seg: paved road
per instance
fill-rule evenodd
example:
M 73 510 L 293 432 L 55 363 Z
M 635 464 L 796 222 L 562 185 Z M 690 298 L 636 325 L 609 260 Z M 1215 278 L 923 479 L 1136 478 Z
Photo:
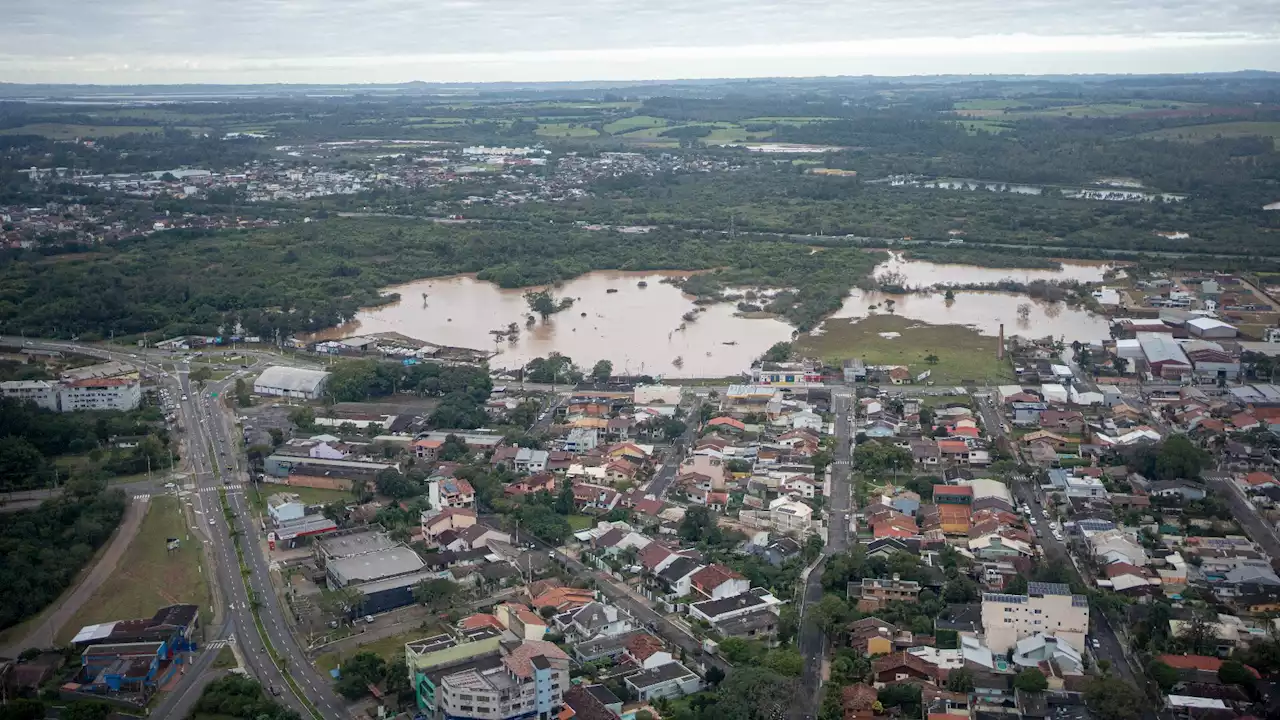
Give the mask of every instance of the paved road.
M 197 484 L 199 500 L 210 523 L 219 561 L 219 572 L 224 578 L 223 587 L 231 603 L 237 637 L 256 676 L 266 685 L 276 687 L 285 699 L 306 718 L 309 714 L 284 678 L 284 670 L 291 674 L 305 698 L 326 718 L 348 717 L 345 703 L 332 692 L 329 679 L 315 670 L 292 634 L 284 616 L 284 610 L 271 584 L 269 567 L 262 546 L 260 529 L 254 524 L 250 505 L 243 489 L 248 473 L 242 468 L 238 444 L 231 436 L 231 414 L 222 402 L 211 397 L 216 392 L 220 397 L 234 380 L 230 377 L 207 388 L 197 396 L 191 392 L 191 384 L 185 366 L 180 366 L 179 372 L 195 422 L 190 425 L 192 440 L 188 451 L 199 470 Z M 280 659 L 279 664 L 266 650 L 251 611 L 249 589 L 259 606 L 259 617 L 270 645 Z M 219 487 L 227 489 L 227 501 L 234 514 L 234 528 L 228 527 L 223 517 L 218 497 Z M 242 575 L 230 534 L 233 529 L 239 533 L 248 576 Z
M 1214 494 L 1225 498 L 1231 507 L 1234 518 L 1244 526 L 1250 538 L 1260 545 L 1272 559 L 1280 558 L 1280 539 L 1272 526 L 1259 516 L 1254 506 L 1245 499 L 1243 491 L 1231 478 L 1229 472 L 1204 472 L 1204 478 L 1217 490 Z
M 822 559 L 808 572 L 799 604 L 800 627 L 798 645 L 804 664 L 798 701 L 793 711 L 793 717 L 803 718 L 816 717 L 821 701 L 822 667 L 827 651 L 827 638 L 815 621 L 808 617 L 808 609 L 820 601 L 823 593 L 822 572 L 826 557 L 843 552 L 847 549 L 851 528 L 853 508 L 852 489 L 850 485 L 851 459 L 854 443 L 851 431 L 853 419 L 853 397 L 849 388 L 835 388 L 832 395 L 832 410 L 835 417 L 835 448 L 831 470 L 831 496 L 829 506 L 828 536 Z
M 686 419 L 686 430 L 678 440 L 673 443 L 662 466 L 646 488 L 646 493 L 661 499 L 670 488 L 676 476 L 681 460 L 686 452 L 691 448 L 696 438 L 699 424 L 702 400 L 696 396 L 694 403 Z
M 675 645 L 685 650 L 691 662 L 700 661 L 709 666 L 715 666 L 727 674 L 732 667 L 718 656 L 702 653 L 700 641 L 656 612 L 645 602 L 631 593 L 622 583 L 607 575 L 600 573 L 531 534 L 521 531 L 516 536 L 517 542 L 531 544 L 549 552 L 553 560 L 562 564 L 567 569 L 581 577 L 596 577 L 599 591 L 613 603 L 625 609 L 635 618 L 644 623 L 655 633 Z

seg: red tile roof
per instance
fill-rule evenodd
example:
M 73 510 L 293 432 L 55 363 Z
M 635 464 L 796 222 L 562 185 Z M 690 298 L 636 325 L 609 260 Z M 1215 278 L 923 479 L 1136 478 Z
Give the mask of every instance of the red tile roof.
M 663 651 L 664 647 L 661 641 L 657 638 L 647 633 L 639 633 L 634 635 L 627 641 L 626 650 L 633 658 L 642 663 L 650 657 L 658 652 Z
M 1270 483 L 1274 484 L 1277 480 L 1271 475 L 1264 472 L 1257 471 L 1249 473 L 1245 477 L 1245 481 L 1252 486 L 1258 486 Z
M 714 564 L 705 567 L 693 574 L 691 578 L 691 584 L 696 588 L 709 595 L 717 588 L 726 582 L 737 579 L 745 579 L 742 575 L 722 565 Z
M 727 427 L 731 427 L 737 430 L 745 430 L 745 423 L 729 417 L 718 417 L 711 420 L 707 423 L 707 426 L 712 427 L 719 427 L 723 426 Z
M 1222 658 L 1199 655 L 1171 655 L 1167 654 L 1157 657 L 1157 661 L 1161 662 L 1173 668 L 1183 670 L 1196 670 L 1217 673 L 1223 662 Z M 1245 664 L 1246 669 L 1256 678 L 1260 678 L 1259 671 Z

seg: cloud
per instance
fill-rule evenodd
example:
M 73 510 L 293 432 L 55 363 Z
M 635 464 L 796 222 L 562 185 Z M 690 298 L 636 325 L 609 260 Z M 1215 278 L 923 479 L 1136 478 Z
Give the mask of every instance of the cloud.
M 1013 57 L 999 70 L 998 53 L 1088 58 L 1091 53 L 1157 53 L 1175 46 L 1196 49 L 1192 58 L 1169 56 L 1177 65 L 1193 58 L 1207 71 L 1228 60 L 1256 67 L 1279 63 L 1280 16 L 1273 0 L 1239 0 L 1231 3 L 1119 0 L 863 0 L 857 2 L 822 0 L 575 0 L 360 0 L 352 3 L 327 0 L 66 0 L 55 3 L 26 3 L 9 10 L 0 31 L 0 79 L 11 81 L 182 81 L 260 81 L 282 80 L 339 81 L 411 79 L 442 80 L 520 79 L 535 67 L 548 79 L 587 79 L 624 74 L 635 77 L 743 76 L 731 63 L 764 69 L 763 74 L 828 74 L 877 71 L 867 57 L 916 72 L 917 59 L 932 59 L 933 72 L 946 72 L 948 52 L 972 60 L 985 43 L 992 61 L 971 65 L 992 72 L 1019 72 Z M 646 75 L 637 54 L 647 55 L 657 69 Z M 768 72 L 769 59 L 794 71 Z M 826 61 L 837 68 L 824 73 Z

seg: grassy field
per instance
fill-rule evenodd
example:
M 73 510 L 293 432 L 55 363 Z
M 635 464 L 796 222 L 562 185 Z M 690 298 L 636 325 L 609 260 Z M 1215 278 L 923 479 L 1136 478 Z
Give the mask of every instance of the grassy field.
M 1004 132 L 1012 128 L 1010 123 L 990 120 L 964 120 L 959 123 L 966 131 L 969 135 L 973 135 L 979 132 L 984 132 L 996 134 Z
M 361 652 L 372 652 L 390 661 L 398 657 L 403 657 L 405 644 L 417 640 L 437 634 L 443 630 L 439 629 L 416 629 L 408 632 L 402 633 L 361 645 L 357 650 L 339 653 L 337 652 L 321 654 L 315 660 L 316 667 L 326 675 L 347 658 Z
M 748 131 L 739 124 L 727 122 L 716 122 L 714 123 L 688 123 L 669 127 L 663 126 L 642 127 L 620 136 L 626 139 L 649 144 L 674 146 L 679 144 L 679 138 L 662 136 L 662 133 L 675 127 L 711 127 L 711 134 L 695 139 L 708 145 L 724 144 L 767 139 L 772 135 L 772 131 Z
M 567 517 L 570 526 L 574 532 L 589 529 L 595 525 L 596 519 L 591 516 L 574 514 Z
M 1155 99 L 1138 99 L 1127 101 L 1084 104 L 1074 104 L 1070 100 L 1037 98 L 1029 100 L 1025 99 L 996 98 L 971 100 L 955 103 L 955 112 L 963 116 L 977 118 L 999 117 L 1013 119 L 1024 117 L 1068 117 L 1085 118 L 1116 117 L 1157 110 L 1184 110 L 1200 106 L 1199 104 L 1179 101 Z
M 600 133 L 593 128 L 573 123 L 566 122 L 562 123 L 540 123 L 536 131 L 537 135 L 545 137 L 574 138 L 597 137 Z
M 828 319 L 823 326 L 823 332 L 816 336 L 809 334 L 802 335 L 794 344 L 797 353 L 819 356 L 830 362 L 837 362 L 847 358 L 861 358 L 869 365 L 907 365 L 913 375 L 932 370 L 930 380 L 940 386 L 960 384 L 965 381 L 989 384 L 1012 381 L 1015 377 L 1009 362 L 996 360 L 997 338 L 980 335 L 977 331 L 961 325 L 931 325 L 893 315 L 881 314 L 853 322 L 841 319 Z M 902 336 L 886 340 L 878 334 L 897 331 Z M 931 353 L 939 358 L 937 365 L 926 364 L 925 359 Z
M 233 668 L 238 666 L 234 653 L 230 647 L 224 646 L 218 652 L 213 664 L 214 669 L 222 669 Z
M 56 140 L 68 140 L 80 137 L 113 137 L 129 134 L 154 134 L 163 132 L 164 128 L 160 126 L 127 126 L 107 125 L 103 126 L 51 123 L 40 123 L 0 130 L 0 135 L 37 135 Z M 192 132 L 208 130 L 206 128 L 189 128 L 182 128 Z
M 605 132 L 611 134 L 618 134 L 631 132 L 642 128 L 659 127 L 664 127 L 668 124 L 664 118 L 642 115 L 638 115 L 613 121 L 602 126 Z
M 201 570 L 201 542 L 190 535 L 184 514 L 180 512 L 177 498 L 165 496 L 153 499 L 137 535 L 126 550 L 116 569 L 60 632 L 58 639 L 60 643 L 67 643 L 82 626 L 107 621 L 152 616 L 158 608 L 175 603 L 192 603 L 202 606 L 202 619 L 206 620 L 210 604 L 207 582 Z M 179 538 L 181 547 L 171 553 L 166 547 L 167 538 Z
M 1198 142 L 1221 138 L 1236 138 L 1250 136 L 1262 136 L 1272 138 L 1280 148 L 1280 122 L 1266 122 L 1240 121 L 1167 128 L 1142 134 L 1138 137 L 1144 138 Z

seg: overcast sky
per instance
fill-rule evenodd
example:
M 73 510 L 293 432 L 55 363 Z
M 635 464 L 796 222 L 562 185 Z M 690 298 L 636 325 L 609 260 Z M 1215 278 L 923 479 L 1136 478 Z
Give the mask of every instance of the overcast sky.
M 859 74 L 1193 72 L 1251 69 L 1280 70 L 1280 0 L 730 0 L 44 0 L 8 0 L 0 24 L 0 81 L 18 82 L 168 83 L 185 82 L 334 82 L 610 80 Z

